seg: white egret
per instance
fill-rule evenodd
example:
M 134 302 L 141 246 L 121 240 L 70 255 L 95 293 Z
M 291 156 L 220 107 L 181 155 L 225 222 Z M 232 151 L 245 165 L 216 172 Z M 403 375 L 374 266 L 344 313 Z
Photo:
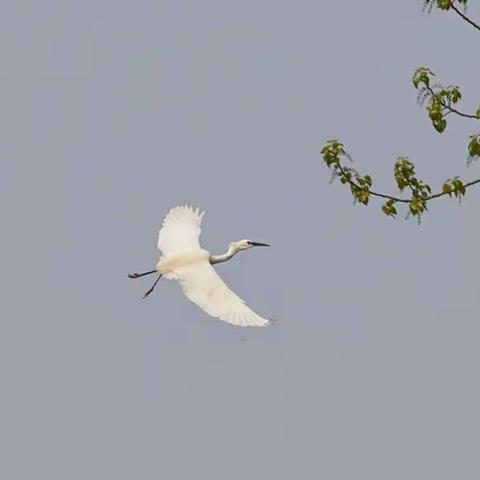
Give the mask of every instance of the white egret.
M 179 206 L 171 209 L 164 219 L 158 238 L 158 248 L 163 253 L 154 270 L 143 273 L 135 273 L 127 275 L 134 279 L 157 272 L 159 275 L 152 287 L 144 296 L 145 299 L 150 295 L 161 277 L 168 279 L 178 280 L 186 297 L 210 315 L 237 326 L 265 326 L 272 322 L 263 318 L 249 308 L 242 299 L 229 289 L 211 265 L 227 261 L 239 252 L 257 246 L 269 246 L 268 244 L 246 240 L 231 242 L 226 253 L 219 255 L 211 255 L 208 251 L 201 248 L 199 241 L 201 230 L 201 223 L 204 213 L 189 206 Z

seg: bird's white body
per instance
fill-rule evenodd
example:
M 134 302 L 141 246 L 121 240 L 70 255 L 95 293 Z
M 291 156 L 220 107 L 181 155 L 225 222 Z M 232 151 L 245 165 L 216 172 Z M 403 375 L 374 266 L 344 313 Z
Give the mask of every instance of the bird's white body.
M 217 256 L 213 256 L 200 246 L 199 239 L 201 231 L 201 222 L 204 213 L 187 206 L 172 208 L 165 218 L 159 233 L 158 247 L 163 254 L 156 266 L 156 271 L 167 279 L 178 280 L 185 295 L 208 314 L 234 325 L 243 326 L 264 326 L 270 324 L 269 320 L 264 319 L 251 310 L 240 297 L 230 290 L 211 265 L 228 260 L 239 251 L 252 247 L 256 243 L 245 240 L 231 244 L 226 254 Z
M 208 261 L 210 257 L 209 251 L 202 249 L 192 251 L 180 253 L 174 253 L 162 256 L 156 267 L 157 272 L 167 279 L 178 279 L 178 272 L 185 267 Z

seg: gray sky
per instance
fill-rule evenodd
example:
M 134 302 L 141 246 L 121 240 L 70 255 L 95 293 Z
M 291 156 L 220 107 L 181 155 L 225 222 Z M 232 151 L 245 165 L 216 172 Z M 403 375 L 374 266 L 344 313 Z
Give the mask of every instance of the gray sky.
M 2 396 L 0 477 L 11 480 L 49 479 L 264 479 L 395 480 L 479 478 L 479 381 L 478 191 L 472 190 L 460 208 L 455 201 L 436 201 L 420 227 L 413 221 L 387 219 L 374 207 L 353 206 L 348 190 L 330 181 L 318 151 L 327 139 L 338 136 L 347 144 L 359 169 L 370 174 L 381 189 L 393 190 L 392 170 L 395 157 L 408 154 L 416 163 L 419 174 L 436 186 L 447 176 L 478 177 L 478 166 L 465 167 L 466 138 L 479 126 L 452 117 L 445 135 L 436 134 L 417 104 L 410 77 L 416 65 L 429 65 L 444 83 L 460 83 L 468 111 L 478 104 L 478 32 L 451 15 L 421 14 L 421 1 L 384 2 L 186 1 L 7 1 L 0 18 L 1 180 L 3 293 L 0 350 Z M 157 260 L 156 234 L 168 208 L 188 201 L 205 209 L 203 245 L 214 252 L 222 252 L 229 241 L 244 238 L 270 242 L 273 248 L 252 250 L 217 268 L 223 277 L 259 314 L 278 320 L 272 329 L 240 329 L 212 319 L 184 298 L 175 282 L 162 282 L 149 302 L 140 300 L 152 279 L 128 281 L 126 273 L 151 268 Z M 470 14 L 480 19 L 480 6 L 471 7 Z

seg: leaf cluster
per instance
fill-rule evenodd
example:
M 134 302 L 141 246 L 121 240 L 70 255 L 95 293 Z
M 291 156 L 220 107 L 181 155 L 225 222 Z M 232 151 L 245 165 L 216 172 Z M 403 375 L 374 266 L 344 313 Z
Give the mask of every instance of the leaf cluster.
M 432 84 L 432 80 L 435 75 L 431 70 L 425 67 L 420 67 L 415 70 L 412 78 L 413 86 L 418 90 L 417 99 L 417 103 L 424 108 L 427 103 L 426 110 L 434 128 L 440 133 L 444 132 L 447 126 L 446 116 L 452 113 L 467 118 L 476 119 L 480 119 L 480 105 L 475 114 L 470 114 L 459 111 L 456 106 L 462 98 L 460 87 L 452 85 L 446 87 L 439 83 Z
M 435 8 L 442 10 L 450 10 L 454 5 L 456 3 L 465 7 L 467 6 L 468 0 L 424 0 L 424 9 L 432 10 L 430 9 Z
M 465 194 L 467 188 L 476 184 L 480 184 L 480 179 L 465 184 L 459 177 L 448 179 L 443 183 L 442 190 L 438 193 L 432 194 L 432 188 L 417 176 L 414 164 L 406 157 L 401 157 L 395 162 L 393 176 L 400 192 L 409 192 L 408 197 L 400 197 L 377 192 L 372 189 L 373 181 L 371 175 L 361 175 L 356 169 L 345 165 L 347 160 L 351 163 L 351 158 L 342 142 L 336 139 L 328 141 L 321 151 L 325 163 L 332 173 L 332 180 L 339 179 L 342 184 L 347 184 L 350 188 L 354 201 L 368 206 L 370 198 L 374 196 L 385 200 L 382 210 L 385 215 L 395 218 L 398 214 L 397 203 L 408 204 L 408 211 L 407 216 L 415 216 L 420 223 L 422 215 L 428 210 L 429 202 L 434 199 L 444 196 L 454 197 L 461 200 Z
M 370 195 L 370 190 L 372 186 L 372 178 L 368 175 L 362 176 L 354 168 L 346 166 L 342 163 L 342 159 L 346 159 L 351 160 L 342 143 L 337 140 L 329 140 L 321 152 L 325 162 L 332 172 L 332 180 L 338 178 L 342 184 L 348 184 L 355 201 L 368 206 Z
M 428 200 L 431 193 L 431 187 L 423 182 L 423 181 L 417 178 L 415 171 L 415 166 L 405 157 L 400 157 L 395 164 L 394 169 L 394 178 L 401 193 L 404 189 L 409 188 L 411 192 L 411 196 L 409 204 L 409 210 L 411 214 L 419 218 L 428 208 Z
M 466 192 L 466 188 L 463 182 L 458 177 L 452 178 L 454 179 L 449 179 L 444 183 L 442 188 L 442 192 L 446 194 L 450 197 L 454 196 L 460 200 L 464 196 Z
M 403 197 L 377 192 L 372 189 L 373 181 L 370 175 L 362 175 L 355 169 L 350 166 L 345 165 L 345 160 L 353 161 L 340 140 L 329 140 L 321 151 L 325 163 L 331 171 L 333 180 L 338 178 L 341 183 L 349 186 L 355 202 L 368 205 L 372 196 L 383 198 L 385 201 L 382 207 L 384 214 L 391 217 L 396 217 L 398 213 L 397 207 L 398 203 L 408 204 L 408 216 L 413 215 L 419 221 L 426 211 L 431 200 L 445 196 L 453 197 L 461 200 L 465 194 L 467 188 L 480 183 L 480 179 L 464 183 L 458 176 L 448 179 L 444 182 L 440 192 L 433 194 L 430 185 L 419 179 L 416 173 L 414 164 L 406 157 L 401 157 L 395 162 L 393 175 L 397 186 L 400 192 L 408 192 L 408 197 Z M 412 79 L 413 84 L 418 93 L 417 101 L 426 111 L 434 129 L 441 134 L 447 129 L 447 116 L 452 115 L 475 120 L 480 120 L 480 105 L 474 114 L 465 113 L 457 109 L 462 98 L 462 94 L 459 87 L 454 85 L 446 86 L 434 82 L 435 75 L 429 68 L 420 67 L 415 70 Z M 452 10 L 464 20 L 479 30 L 480 26 L 463 13 L 459 11 L 458 6 L 466 8 L 468 0 L 424 0 L 424 7 L 429 10 L 436 8 L 442 10 Z M 468 152 L 467 163 L 469 165 L 480 157 L 480 134 L 475 134 L 470 136 L 467 148 Z
M 456 106 L 462 97 L 459 86 L 451 86 L 445 87 L 438 83 L 432 84 L 432 80 L 435 75 L 431 70 L 425 67 L 420 67 L 415 70 L 412 79 L 413 85 L 418 90 L 417 101 L 421 107 L 426 105 L 426 110 L 434 128 L 438 133 L 443 133 L 447 126 L 446 115 L 453 114 L 465 118 L 480 120 L 480 104 L 477 108 L 475 114 L 469 114 L 459 111 Z M 470 140 L 467 147 L 468 152 L 467 163 L 469 165 L 480 157 L 480 134 L 475 134 L 470 136 Z

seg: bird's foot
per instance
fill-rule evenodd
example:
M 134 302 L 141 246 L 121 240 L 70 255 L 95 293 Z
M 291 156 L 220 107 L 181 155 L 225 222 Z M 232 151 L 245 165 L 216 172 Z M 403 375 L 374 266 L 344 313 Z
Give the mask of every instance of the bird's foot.
M 148 298 L 149 296 L 153 291 L 153 289 L 151 289 L 145 293 L 143 297 L 144 300 Z
M 135 279 L 139 278 L 140 276 L 140 274 L 136 273 L 131 273 L 133 274 L 128 274 L 128 278 Z

